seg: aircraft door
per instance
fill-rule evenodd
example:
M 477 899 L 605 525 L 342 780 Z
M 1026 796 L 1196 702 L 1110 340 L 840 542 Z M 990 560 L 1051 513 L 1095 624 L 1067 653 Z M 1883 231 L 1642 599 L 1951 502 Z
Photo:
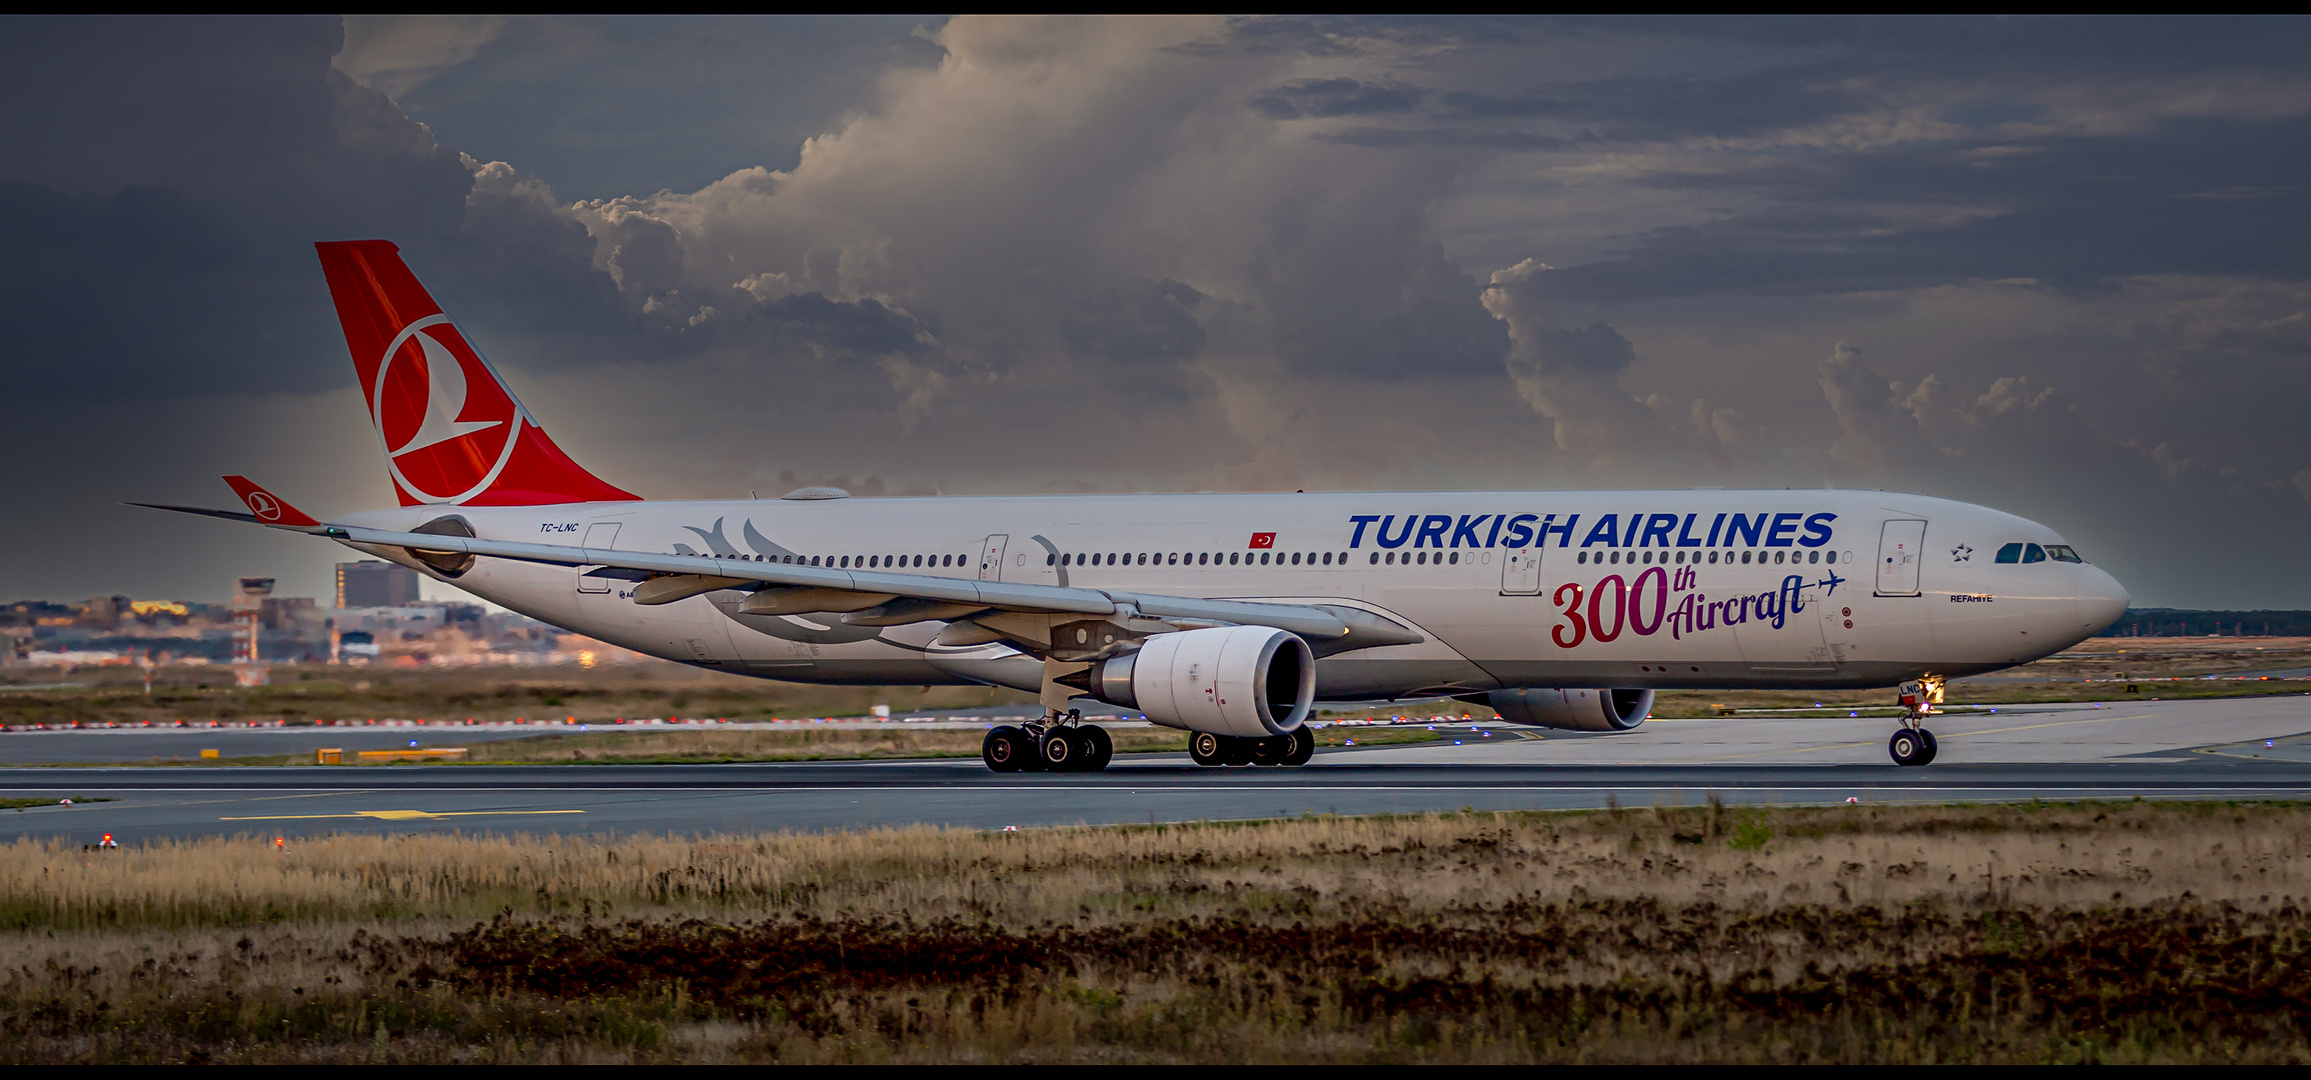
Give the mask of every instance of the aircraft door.
M 1002 565 L 1008 540 L 1007 534 L 995 534 L 987 537 L 984 543 L 978 576 L 982 581 L 1000 581 Z
M 1500 591 L 1502 595 L 1535 595 L 1541 590 L 1540 566 L 1543 549 L 1536 547 L 1505 549 Z
M 588 548 L 615 548 L 615 542 L 622 523 L 596 522 L 588 526 L 581 546 Z M 613 583 L 611 578 L 586 576 L 588 572 L 599 567 L 582 565 L 578 570 L 577 591 L 581 593 L 608 593 Z
M 1919 596 L 1923 541 L 1927 521 L 1918 519 L 1887 520 L 1883 526 L 1876 570 L 1876 596 Z

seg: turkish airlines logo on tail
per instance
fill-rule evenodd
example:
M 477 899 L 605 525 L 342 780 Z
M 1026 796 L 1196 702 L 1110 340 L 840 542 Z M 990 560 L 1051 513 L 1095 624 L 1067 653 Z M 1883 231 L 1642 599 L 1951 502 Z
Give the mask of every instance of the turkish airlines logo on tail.
M 270 523 L 279 521 L 282 515 L 281 503 L 268 493 L 259 490 L 248 493 L 245 497 L 245 501 L 254 516 L 263 521 Z
M 459 502 L 487 489 L 511 458 L 525 413 L 494 372 L 444 314 L 412 322 L 397 335 L 381 357 L 372 394 L 373 421 L 384 444 L 392 477 L 409 493 L 427 502 Z

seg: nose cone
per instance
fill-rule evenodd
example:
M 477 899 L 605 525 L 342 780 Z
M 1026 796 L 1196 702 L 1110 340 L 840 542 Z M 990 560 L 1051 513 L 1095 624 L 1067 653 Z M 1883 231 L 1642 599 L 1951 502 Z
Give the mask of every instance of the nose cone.
M 2096 566 L 2082 566 L 2077 595 L 2077 609 L 2084 633 L 2090 636 L 2103 630 L 2126 612 L 2130 600 L 2126 590 L 2111 576 Z

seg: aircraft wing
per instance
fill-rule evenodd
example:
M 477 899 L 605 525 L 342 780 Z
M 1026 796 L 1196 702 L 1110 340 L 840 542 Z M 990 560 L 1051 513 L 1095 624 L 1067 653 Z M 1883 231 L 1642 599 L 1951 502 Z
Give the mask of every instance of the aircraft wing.
M 728 557 L 665 554 L 377 529 L 328 523 L 276 524 L 251 515 L 189 507 L 132 504 L 256 523 L 362 545 L 401 548 L 422 556 L 475 556 L 590 569 L 589 574 L 635 581 L 635 603 L 662 604 L 721 589 L 809 590 L 812 595 L 796 595 L 794 611 L 851 611 L 844 620 L 873 626 L 932 620 L 951 621 L 991 612 L 1133 618 L 1276 627 L 1317 641 L 1353 648 L 1419 642 L 1425 637 L 1398 624 L 1355 609 L 1200 598 L 1049 585 L 771 563 Z M 773 591 L 761 613 L 778 614 Z

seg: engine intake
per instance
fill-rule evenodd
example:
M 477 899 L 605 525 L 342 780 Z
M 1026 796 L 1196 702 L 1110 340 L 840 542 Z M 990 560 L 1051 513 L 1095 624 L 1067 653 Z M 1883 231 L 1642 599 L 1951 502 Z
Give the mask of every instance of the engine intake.
M 1087 689 L 1103 701 L 1142 711 L 1150 721 L 1167 726 L 1227 736 L 1259 738 L 1288 733 L 1300 727 L 1310 710 L 1315 687 L 1315 664 L 1310 646 L 1295 634 L 1268 627 L 1240 626 L 1179 631 L 1154 635 L 1135 651 L 1101 661 L 1088 671 Z
M 1513 689 L 1490 691 L 1485 700 L 1504 721 L 1522 725 L 1588 732 L 1610 732 L 1631 730 L 1643 722 L 1653 706 L 1656 691 L 1649 689 Z

